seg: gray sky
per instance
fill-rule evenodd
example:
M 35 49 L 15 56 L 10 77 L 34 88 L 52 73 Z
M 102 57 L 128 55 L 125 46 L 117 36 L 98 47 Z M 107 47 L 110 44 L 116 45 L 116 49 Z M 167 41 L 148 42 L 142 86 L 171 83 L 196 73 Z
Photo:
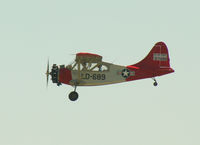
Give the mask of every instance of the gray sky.
M 86 0 L 82 1 L 78 0 L 71 1 L 65 0 L 36 0 L 32 1 L 22 0 L 0 1 L 0 61 L 1 65 L 0 102 L 0 144 L 5 145 L 110 145 L 179 145 L 199 145 L 200 127 L 200 118 L 199 114 L 200 108 L 199 78 L 200 70 L 199 66 L 200 18 L 199 1 L 191 0 L 186 1 L 176 0 L 161 1 L 157 0 L 146 1 L 142 0 L 125 0 L 121 1 L 111 0 Z M 77 52 L 89 52 L 103 55 L 103 60 L 122 65 L 128 65 L 136 63 L 146 56 L 154 44 L 159 41 L 164 41 L 169 49 L 172 67 L 176 72 L 172 74 L 157 78 L 159 86 L 155 88 L 151 79 L 142 80 L 126 83 L 96 87 L 79 87 L 77 90 L 80 96 L 79 100 L 74 103 L 68 100 L 68 93 L 74 89 L 70 86 L 64 86 L 58 87 L 51 82 L 47 91 L 45 74 L 47 60 L 49 56 L 51 64 L 68 64 L 73 60 Z

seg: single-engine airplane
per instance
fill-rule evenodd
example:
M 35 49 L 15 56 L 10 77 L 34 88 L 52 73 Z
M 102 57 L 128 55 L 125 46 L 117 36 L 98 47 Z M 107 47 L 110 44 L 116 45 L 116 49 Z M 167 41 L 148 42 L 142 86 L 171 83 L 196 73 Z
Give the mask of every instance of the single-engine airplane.
M 102 56 L 96 54 L 88 53 L 78 53 L 77 52 L 75 62 L 67 66 L 63 65 L 59 65 L 53 64 L 51 71 L 49 73 L 49 59 L 48 61 L 46 74 L 47 78 L 47 86 L 50 74 L 52 82 L 57 84 L 57 86 L 64 84 L 70 85 L 74 87 L 74 91 L 69 94 L 69 99 L 72 101 L 76 101 L 78 98 L 78 94 L 76 91 L 77 86 L 94 86 L 111 84 L 137 80 L 142 79 L 148 78 L 152 78 L 154 81 L 153 86 L 157 86 L 158 84 L 155 77 L 164 75 L 175 72 L 170 66 L 170 62 L 168 50 L 166 45 L 162 42 L 157 42 L 149 53 L 144 59 L 137 63 L 132 65 L 124 66 L 117 65 L 110 63 L 102 61 Z

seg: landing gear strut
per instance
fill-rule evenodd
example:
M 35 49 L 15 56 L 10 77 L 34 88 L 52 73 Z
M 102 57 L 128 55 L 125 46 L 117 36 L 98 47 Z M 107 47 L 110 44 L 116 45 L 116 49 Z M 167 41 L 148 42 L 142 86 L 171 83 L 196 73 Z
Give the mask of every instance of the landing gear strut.
M 154 81 L 153 85 L 155 86 L 159 85 L 158 84 L 155 78 L 152 78 Z
M 76 91 L 76 87 L 77 87 L 76 85 L 74 91 L 72 91 L 69 95 L 69 99 L 72 101 L 76 101 L 78 98 L 78 93 Z

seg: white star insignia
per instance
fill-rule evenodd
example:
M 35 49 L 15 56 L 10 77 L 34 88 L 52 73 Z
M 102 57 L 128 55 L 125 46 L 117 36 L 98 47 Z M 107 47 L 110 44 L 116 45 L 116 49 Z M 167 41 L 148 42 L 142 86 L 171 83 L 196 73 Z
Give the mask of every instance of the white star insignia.
M 130 76 L 130 71 L 127 69 L 123 69 L 122 71 L 122 75 L 125 79 L 126 78 Z

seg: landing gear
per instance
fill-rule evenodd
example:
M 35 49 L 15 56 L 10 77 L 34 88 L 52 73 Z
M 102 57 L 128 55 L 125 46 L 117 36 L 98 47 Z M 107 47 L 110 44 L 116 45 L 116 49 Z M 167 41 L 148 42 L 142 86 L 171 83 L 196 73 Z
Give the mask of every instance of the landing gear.
M 78 98 L 78 93 L 76 91 L 76 87 L 77 87 L 76 85 L 74 91 L 72 91 L 69 95 L 69 99 L 72 101 L 76 101 Z
M 153 85 L 155 86 L 159 85 L 158 84 L 155 78 L 152 78 L 154 81 Z
M 76 91 L 72 91 L 69 95 L 69 99 L 72 101 L 76 101 L 78 98 L 78 93 Z

